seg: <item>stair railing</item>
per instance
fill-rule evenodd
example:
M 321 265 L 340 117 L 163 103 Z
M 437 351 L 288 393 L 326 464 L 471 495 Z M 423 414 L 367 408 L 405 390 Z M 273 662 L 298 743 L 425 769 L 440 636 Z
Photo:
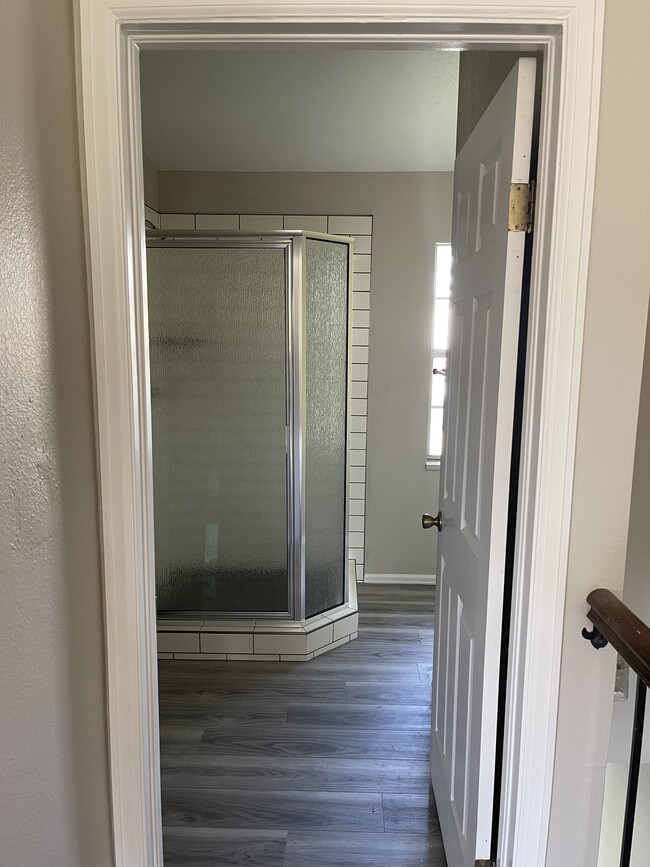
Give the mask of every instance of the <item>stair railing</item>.
M 592 630 L 582 629 L 582 635 L 598 650 L 610 643 L 637 676 L 637 681 L 630 761 L 619 867 L 629 867 L 631 855 L 641 759 L 647 689 L 650 685 L 650 628 L 611 592 L 605 589 L 597 589 L 588 594 L 587 601 L 591 607 L 587 615 L 593 626 Z

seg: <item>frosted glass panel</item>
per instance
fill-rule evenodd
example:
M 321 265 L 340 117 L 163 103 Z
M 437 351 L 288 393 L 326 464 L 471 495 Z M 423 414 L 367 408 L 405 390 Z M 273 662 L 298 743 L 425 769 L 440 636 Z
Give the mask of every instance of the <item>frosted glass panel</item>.
M 288 611 L 285 426 L 286 422 L 286 327 L 284 250 L 273 249 L 147 249 L 152 407 L 154 504 L 157 601 L 158 611 L 265 612 Z
M 346 474 L 347 309 L 348 301 L 348 245 L 310 239 L 306 243 L 306 336 L 305 359 L 306 394 L 305 441 L 305 574 L 306 613 L 308 617 L 344 602 Z

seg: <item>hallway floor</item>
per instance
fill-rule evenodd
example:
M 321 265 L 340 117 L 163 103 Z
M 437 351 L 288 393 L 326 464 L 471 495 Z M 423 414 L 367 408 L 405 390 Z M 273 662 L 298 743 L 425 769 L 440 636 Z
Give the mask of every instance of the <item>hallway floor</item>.
M 159 662 L 164 850 L 166 867 L 241 865 L 264 867 L 444 867 L 445 861 L 435 807 L 431 796 L 428 764 L 434 592 L 432 587 L 398 585 L 359 585 L 360 622 L 357 640 L 305 663 L 269 662 L 167 661 Z

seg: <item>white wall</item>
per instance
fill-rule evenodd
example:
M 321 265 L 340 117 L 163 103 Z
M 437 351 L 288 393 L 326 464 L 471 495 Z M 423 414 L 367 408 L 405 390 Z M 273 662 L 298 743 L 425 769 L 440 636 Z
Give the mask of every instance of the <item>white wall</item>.
M 160 211 L 173 213 L 372 214 L 373 234 L 369 363 L 366 513 L 366 573 L 428 575 L 435 571 L 435 538 L 421 529 L 420 516 L 425 511 L 437 511 L 438 472 L 425 470 L 429 391 L 433 268 L 435 243 L 450 238 L 452 173 L 213 173 L 159 172 Z
M 8 0 L 2 3 L 0 34 L 0 202 L 0 703 L 0 866 L 7 867 L 107 867 L 112 864 L 107 769 L 108 765 L 97 495 L 89 334 L 74 75 L 72 4 L 66 0 Z

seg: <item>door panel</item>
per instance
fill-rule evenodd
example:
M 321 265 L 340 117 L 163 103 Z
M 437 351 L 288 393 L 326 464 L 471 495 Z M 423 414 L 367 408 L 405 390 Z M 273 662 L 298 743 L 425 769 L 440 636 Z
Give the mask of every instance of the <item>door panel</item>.
M 476 859 L 490 859 L 497 710 L 509 480 L 525 233 L 507 231 L 510 183 L 528 183 L 535 84 L 535 60 L 527 57 L 518 62 L 464 146 L 456 161 L 452 248 L 453 258 L 450 313 L 450 345 L 440 493 L 443 529 L 438 542 L 437 621 L 433 691 L 435 713 L 432 731 L 431 772 L 449 867 L 473 867 Z

